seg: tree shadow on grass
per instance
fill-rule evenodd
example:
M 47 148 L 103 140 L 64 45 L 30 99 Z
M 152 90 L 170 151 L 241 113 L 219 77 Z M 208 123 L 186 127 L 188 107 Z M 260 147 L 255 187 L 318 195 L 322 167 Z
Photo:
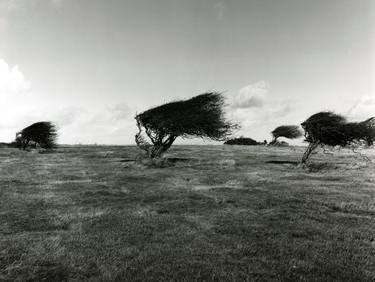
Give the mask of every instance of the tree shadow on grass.
M 172 157 L 170 158 L 165 158 L 166 161 L 170 163 L 174 163 L 172 164 L 179 162 L 188 162 L 192 160 L 193 159 L 187 158 L 180 158 L 176 157 Z
M 271 161 L 266 161 L 266 163 L 277 164 L 287 164 L 296 165 L 296 166 L 300 164 L 300 162 L 298 161 L 290 161 L 284 160 L 286 161 L 282 160 L 269 160 Z
M 310 172 L 320 172 L 332 170 L 335 170 L 341 167 L 338 164 L 325 162 L 320 163 L 316 162 L 312 162 L 306 165 L 306 169 Z
M 168 157 L 167 157 L 151 159 L 147 157 L 143 156 L 139 156 L 139 157 L 133 160 L 127 159 L 121 160 L 118 162 L 125 162 L 129 163 L 134 162 L 134 164 L 140 165 L 145 168 L 162 168 L 173 167 L 177 165 L 179 167 L 187 165 L 189 165 L 191 161 L 195 160 L 191 158 Z
M 125 163 L 129 162 L 133 162 L 137 160 L 134 159 L 122 159 L 117 162 L 120 162 Z
M 41 149 L 43 150 L 39 150 L 38 153 L 41 154 L 53 154 L 57 153 L 57 151 L 49 149 Z

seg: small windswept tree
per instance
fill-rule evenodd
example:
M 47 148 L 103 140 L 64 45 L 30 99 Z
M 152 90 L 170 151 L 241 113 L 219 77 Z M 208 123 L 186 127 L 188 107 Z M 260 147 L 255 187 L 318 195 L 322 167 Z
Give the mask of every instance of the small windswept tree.
M 57 131 L 55 125 L 51 122 L 37 122 L 25 128 L 16 134 L 15 144 L 21 149 L 25 150 L 30 143 L 33 142 L 38 145 L 42 148 L 47 149 L 51 149 L 56 147 Z
M 306 164 L 310 156 L 318 146 L 327 146 L 336 147 L 334 146 L 347 147 L 353 145 L 363 145 L 372 146 L 375 139 L 375 119 L 374 117 L 361 122 L 347 122 L 346 118 L 340 115 L 330 112 L 320 112 L 313 115 L 301 124 L 305 132 L 305 139 L 309 144 L 302 158 L 302 164 Z
M 299 127 L 294 125 L 282 125 L 284 126 L 280 126 L 274 129 L 271 133 L 273 135 L 273 139 L 270 143 L 270 145 L 275 144 L 277 143 L 277 139 L 280 137 L 284 137 L 290 139 L 294 139 L 299 138 L 303 136 L 303 134 Z
M 142 149 L 146 151 L 148 156 L 153 159 L 161 157 L 171 146 L 177 137 L 187 138 L 196 137 L 207 138 L 219 141 L 224 141 L 237 126 L 225 120 L 224 113 L 224 99 L 221 93 L 215 92 L 211 92 L 202 94 L 187 100 L 168 103 L 148 110 L 135 116 L 139 131 L 135 136 L 136 144 Z M 142 135 L 143 129 L 150 140 L 151 144 Z

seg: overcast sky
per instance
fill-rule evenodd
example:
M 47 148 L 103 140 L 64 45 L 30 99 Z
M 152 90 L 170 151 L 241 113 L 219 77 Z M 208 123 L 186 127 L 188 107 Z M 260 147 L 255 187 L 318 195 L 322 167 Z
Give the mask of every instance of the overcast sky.
M 168 101 L 187 98 L 210 90 L 225 91 L 228 105 L 228 117 L 242 124 L 242 128 L 237 134 L 261 140 L 270 138 L 269 132 L 280 124 L 299 124 L 310 115 L 320 110 L 334 110 L 354 120 L 375 116 L 375 1 L 371 0 L 93 0 L 0 0 L 0 141 L 11 141 L 17 131 L 36 121 L 51 120 L 57 123 L 60 131 L 59 143 L 85 143 L 132 144 L 136 130 L 134 119 L 136 113 Z M 200 139 L 188 141 L 198 143 Z

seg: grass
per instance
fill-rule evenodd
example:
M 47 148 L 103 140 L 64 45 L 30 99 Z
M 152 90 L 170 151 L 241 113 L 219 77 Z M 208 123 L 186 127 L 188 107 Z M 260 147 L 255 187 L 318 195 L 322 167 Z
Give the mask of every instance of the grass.
M 355 154 L 346 151 L 330 155 L 316 154 L 309 170 L 297 167 L 303 148 L 283 148 L 227 146 L 175 146 L 168 155 L 169 161 L 165 168 L 150 166 L 134 161 L 140 152 L 133 146 L 66 146 L 48 154 L 40 154 L 36 151 L 26 152 L 5 148 L 0 150 L 0 281 L 254 281 L 375 281 L 375 164 L 365 162 Z M 367 155 L 375 159 L 374 153 L 368 150 Z

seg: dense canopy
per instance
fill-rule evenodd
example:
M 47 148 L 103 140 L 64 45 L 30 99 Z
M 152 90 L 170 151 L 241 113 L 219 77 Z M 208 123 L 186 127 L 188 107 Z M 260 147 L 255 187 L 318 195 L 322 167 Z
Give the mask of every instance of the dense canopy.
M 305 131 L 306 142 L 307 141 L 311 143 L 313 142 L 331 146 L 340 146 L 344 147 L 353 143 L 364 142 L 368 145 L 372 145 L 373 141 L 375 138 L 375 119 L 371 118 L 362 122 L 349 122 L 342 116 L 329 112 L 320 112 L 307 119 L 302 125 Z
M 330 112 L 320 112 L 309 117 L 306 121 L 301 124 L 305 132 L 305 140 L 310 143 L 301 162 L 306 162 L 310 155 L 318 145 L 336 146 L 345 147 L 351 145 L 360 145 L 364 144 L 371 146 L 375 139 L 375 118 L 370 118 L 361 122 L 348 122 L 343 116 Z
M 225 120 L 224 112 L 224 99 L 221 93 L 215 92 L 201 94 L 188 100 L 171 102 L 145 111 L 139 114 L 135 117 L 139 131 L 136 135 L 136 141 L 139 146 L 147 151 L 152 158 L 160 156 L 164 152 L 170 147 L 177 137 L 184 137 L 182 138 L 194 137 L 209 138 L 217 141 L 226 139 L 235 125 Z M 145 140 L 141 135 L 143 126 L 147 135 L 153 144 L 151 147 L 146 144 Z
M 55 125 L 51 122 L 42 121 L 44 122 L 38 122 L 31 125 L 18 132 L 16 136 L 16 142 L 18 146 L 24 149 L 29 145 L 30 141 L 34 142 L 43 148 L 49 149 L 55 147 L 56 143 L 57 133 Z
M 241 137 L 239 138 L 235 138 L 227 140 L 224 144 L 227 145 L 258 145 L 263 144 L 265 143 L 260 143 L 253 139 L 251 138 Z
M 283 125 L 274 129 L 271 133 L 273 136 L 275 140 L 280 137 L 284 137 L 289 139 L 293 139 L 298 138 L 303 136 L 303 135 L 299 127 L 294 125 Z
M 172 102 L 150 109 L 136 116 L 136 118 L 144 127 L 157 132 L 163 132 L 167 134 L 184 137 L 192 137 L 196 136 L 201 137 L 207 137 L 216 140 L 223 140 L 228 134 L 233 125 L 225 120 L 223 111 L 224 101 L 223 97 L 220 93 L 214 92 L 202 94 L 187 100 Z

